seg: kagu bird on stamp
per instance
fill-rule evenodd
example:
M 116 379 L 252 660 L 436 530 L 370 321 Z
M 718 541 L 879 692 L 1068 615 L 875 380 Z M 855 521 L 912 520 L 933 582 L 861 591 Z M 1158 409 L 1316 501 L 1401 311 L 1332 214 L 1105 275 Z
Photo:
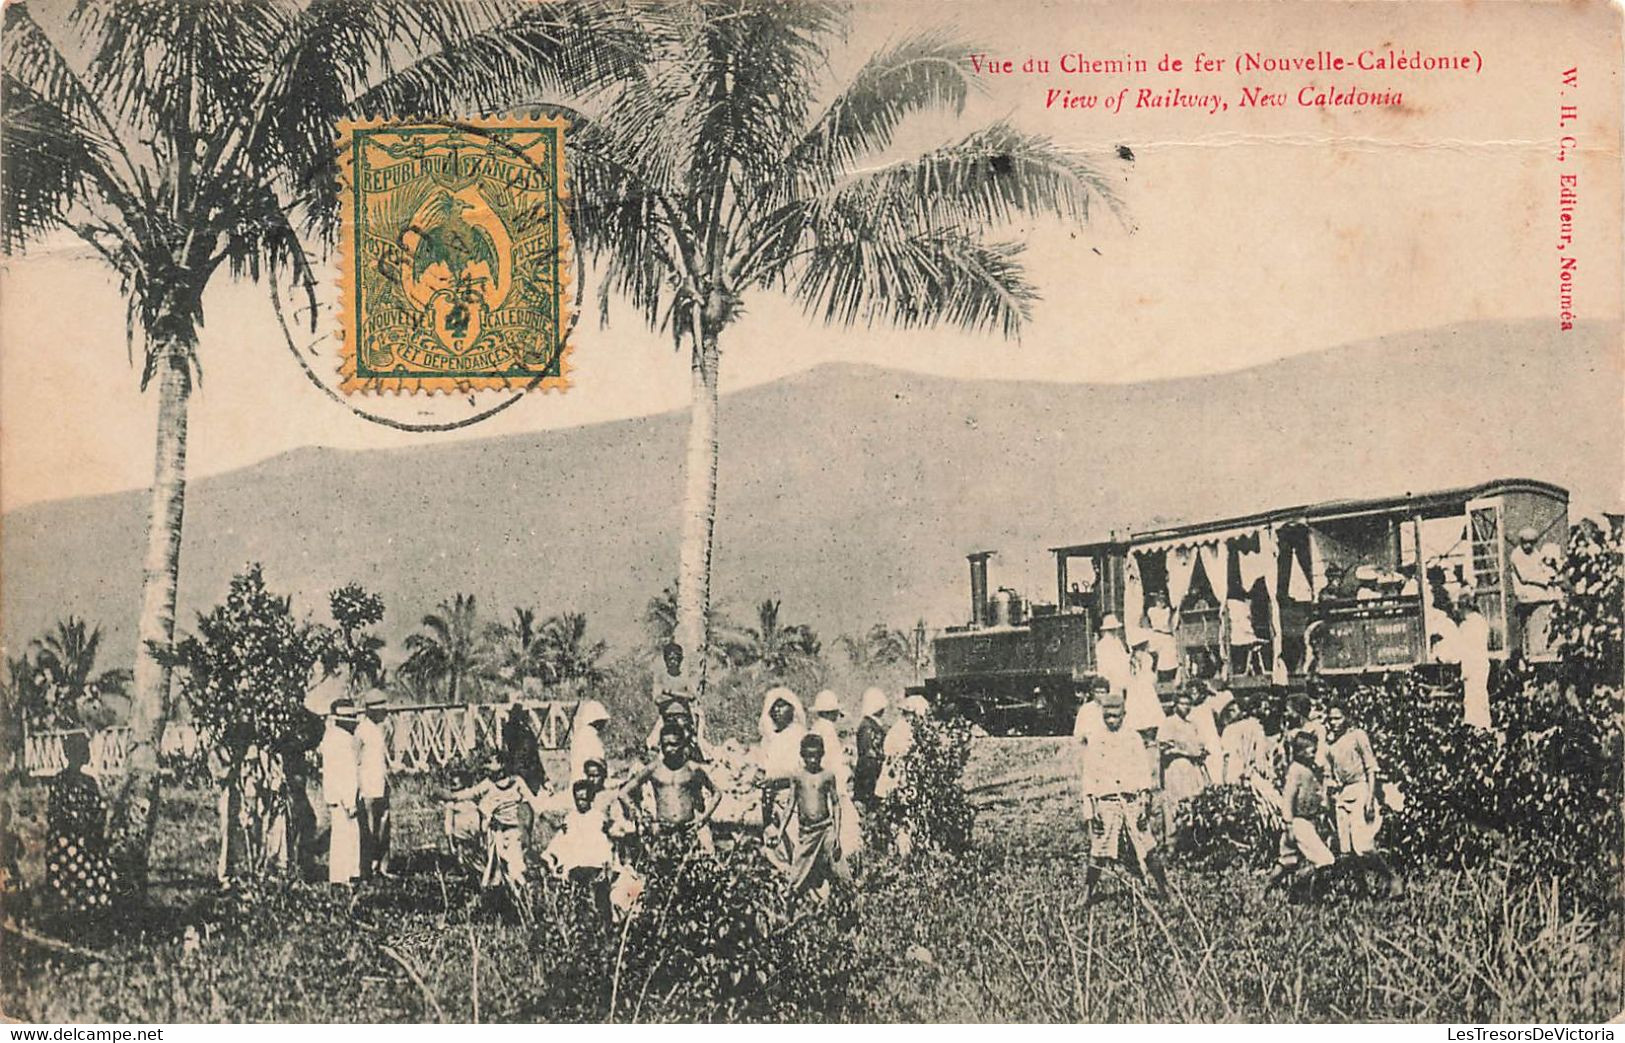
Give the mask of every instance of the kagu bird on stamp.
M 568 386 L 566 360 L 568 231 L 562 206 L 565 197 L 562 120 L 484 119 L 472 121 L 372 121 L 341 124 L 340 163 L 343 178 L 341 290 L 343 391 L 460 391 Z

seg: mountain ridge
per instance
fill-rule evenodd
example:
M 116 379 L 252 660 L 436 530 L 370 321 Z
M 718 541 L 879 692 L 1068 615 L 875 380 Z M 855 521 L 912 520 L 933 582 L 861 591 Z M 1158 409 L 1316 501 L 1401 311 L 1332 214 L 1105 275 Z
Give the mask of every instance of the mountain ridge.
M 723 396 L 715 582 L 720 602 L 739 617 L 760 597 L 782 597 L 786 619 L 811 623 L 827 641 L 875 623 L 944 625 L 963 615 L 963 553 L 981 546 L 1000 547 L 1006 575 L 1041 584 L 1044 548 L 1127 527 L 1233 515 L 1288 504 L 1448 487 L 1495 477 L 1530 476 L 1570 487 L 1582 507 L 1617 505 L 1622 464 L 1622 374 L 1617 325 L 1558 335 L 1544 323 L 1471 323 L 1364 341 L 1207 376 L 1122 384 L 950 378 L 859 362 L 831 362 Z M 405 448 L 348 450 L 309 445 L 191 483 L 177 620 L 182 629 L 223 595 L 231 573 L 258 559 L 273 589 L 294 592 L 296 607 L 325 619 L 325 592 L 353 579 L 384 593 L 393 648 L 437 600 L 464 589 L 478 595 L 485 619 L 508 615 L 513 605 L 586 611 L 594 631 L 624 648 L 639 640 L 643 606 L 675 577 L 686 409 L 572 427 Z M 107 666 L 133 657 L 145 490 L 26 505 L 6 514 L 0 593 L 9 650 L 71 612 L 103 625 Z

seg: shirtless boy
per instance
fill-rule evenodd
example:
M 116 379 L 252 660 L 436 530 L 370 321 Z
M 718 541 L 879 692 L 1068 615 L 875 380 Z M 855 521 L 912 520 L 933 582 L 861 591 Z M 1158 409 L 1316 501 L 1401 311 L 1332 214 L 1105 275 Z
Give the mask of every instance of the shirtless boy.
M 835 773 L 823 765 L 825 751 L 823 737 L 809 733 L 801 739 L 802 768 L 790 779 L 793 795 L 793 814 L 799 821 L 799 834 L 791 870 L 792 893 L 803 894 L 833 880 L 845 880 L 838 840 L 839 834 L 841 807 Z
M 681 726 L 668 722 L 659 734 L 661 757 L 642 768 L 620 789 L 618 796 L 622 801 L 635 802 L 646 782 L 652 787 L 655 806 L 655 834 L 692 834 L 708 851 L 712 845 L 708 824 L 720 801 L 721 794 L 702 765 L 692 760 L 689 735 Z

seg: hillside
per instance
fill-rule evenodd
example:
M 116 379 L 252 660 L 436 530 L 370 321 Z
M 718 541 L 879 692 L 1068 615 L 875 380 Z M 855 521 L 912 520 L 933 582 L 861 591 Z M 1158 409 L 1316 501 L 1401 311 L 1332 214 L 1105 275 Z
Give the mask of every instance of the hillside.
M 1620 501 L 1622 373 L 1617 329 L 1564 336 L 1540 325 L 1469 324 L 1347 346 L 1222 376 L 1122 386 L 951 380 L 874 367 L 829 365 L 724 398 L 715 574 L 718 599 L 738 616 L 763 595 L 783 598 L 786 618 L 809 622 L 827 639 L 874 623 L 946 625 L 964 616 L 964 553 L 999 547 L 994 579 L 1042 580 L 1044 548 L 1131 525 L 1191 519 L 1327 498 L 1418 491 L 1499 476 L 1540 477 L 1569 487 L 1582 508 L 1612 507 Z M 220 599 L 232 572 L 257 559 L 276 589 L 296 591 L 298 606 L 325 614 L 325 591 L 352 579 L 385 594 L 394 645 L 441 596 L 470 590 L 489 614 L 520 604 L 587 611 L 596 631 L 623 647 L 637 639 L 643 604 L 675 575 L 684 414 L 667 414 L 578 428 L 404 450 L 360 452 L 307 448 L 190 487 L 178 620 Z M 133 656 L 145 495 L 131 493 L 26 506 L 4 517 L 3 616 L 9 649 L 70 611 L 103 624 L 107 665 Z

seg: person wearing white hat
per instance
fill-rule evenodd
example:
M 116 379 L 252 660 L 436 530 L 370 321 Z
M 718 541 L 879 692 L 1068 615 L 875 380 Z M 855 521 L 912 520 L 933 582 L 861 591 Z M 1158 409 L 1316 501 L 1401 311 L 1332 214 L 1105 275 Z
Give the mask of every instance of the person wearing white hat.
M 603 729 L 611 718 L 602 702 L 594 699 L 586 699 L 579 704 L 573 718 L 570 737 L 570 771 L 569 780 L 572 785 L 585 777 L 585 767 L 588 762 L 595 760 L 607 765 L 607 759 L 603 738 Z
M 867 810 L 875 803 L 875 791 L 884 761 L 884 741 L 887 728 L 881 719 L 888 706 L 888 700 L 884 691 L 877 687 L 871 687 L 863 693 L 860 709 L 861 718 L 856 735 L 856 764 L 853 777 L 854 799 Z
M 358 819 L 359 785 L 359 758 L 355 734 L 358 717 L 354 704 L 346 697 L 332 702 L 328 712 L 326 730 L 320 746 L 322 762 L 322 789 L 330 820 L 328 870 L 330 883 L 347 884 L 359 877 L 361 868 L 360 834 Z
M 807 733 L 819 735 L 824 744 L 824 752 L 821 762 L 824 769 L 830 771 L 835 778 L 837 795 L 841 805 L 839 824 L 838 847 L 843 862 L 856 852 L 861 842 L 861 834 L 853 798 L 851 765 L 838 731 L 837 723 L 843 712 L 837 694 L 825 688 L 814 698 L 813 719 Z
M 1537 548 L 1540 533 L 1530 525 L 1518 531 L 1515 547 L 1508 556 L 1516 614 L 1521 626 L 1524 653 L 1540 657 L 1550 651 L 1549 631 L 1552 606 L 1563 598 L 1555 566 L 1558 556 L 1557 548 L 1550 544 Z
M 1095 673 L 1105 681 L 1110 690 L 1127 693 L 1132 671 L 1128 649 L 1124 642 L 1122 623 L 1115 614 L 1107 613 L 1100 622 L 1100 632 L 1095 644 Z
M 390 790 L 388 774 L 388 743 L 381 724 L 387 717 L 388 695 L 374 686 L 366 692 L 361 703 L 366 714 L 358 721 L 355 732 L 358 762 L 358 786 L 362 876 L 388 875 L 388 858 L 390 839 Z

